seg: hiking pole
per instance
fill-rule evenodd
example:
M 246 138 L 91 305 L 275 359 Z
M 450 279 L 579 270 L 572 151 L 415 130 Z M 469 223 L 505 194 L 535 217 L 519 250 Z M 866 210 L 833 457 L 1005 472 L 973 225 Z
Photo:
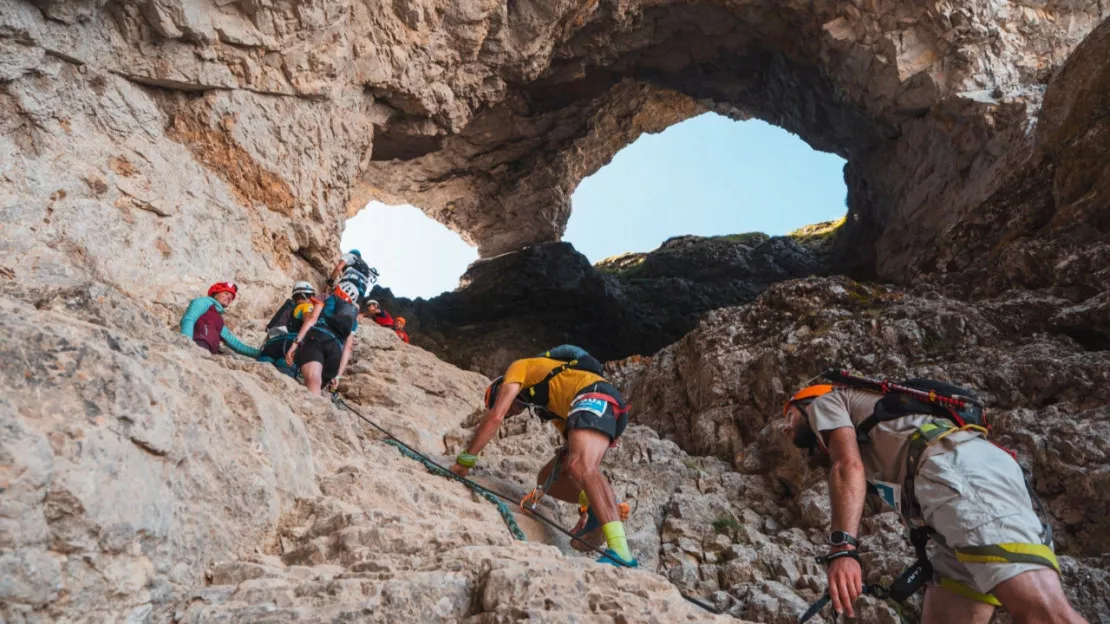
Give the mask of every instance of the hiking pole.
M 911 387 L 886 380 L 880 380 L 866 377 L 854 373 L 846 369 L 830 369 L 819 375 L 832 382 L 867 389 L 885 394 L 889 392 L 894 392 L 911 397 L 926 404 L 933 403 L 962 410 L 971 402 L 978 403 L 967 397 L 956 396 L 952 397 L 942 395 L 935 391 L 928 391 Z
M 354 414 L 395 443 L 429 464 L 444 472 L 446 476 L 466 485 L 472 489 L 484 491 L 507 502 L 517 504 L 519 501 L 452 472 L 424 454 L 414 449 L 387 430 L 363 415 L 352 407 L 336 393 L 332 394 L 333 402 Z M 560 533 L 581 544 L 603 557 L 608 557 L 606 553 L 599 548 L 583 540 L 565 529 L 553 520 L 533 509 L 523 507 L 529 514 Z M 682 598 L 716 615 L 723 614 L 717 608 L 697 598 L 688 595 L 676 588 Z M 632 568 L 621 561 L 609 558 L 623 568 Z

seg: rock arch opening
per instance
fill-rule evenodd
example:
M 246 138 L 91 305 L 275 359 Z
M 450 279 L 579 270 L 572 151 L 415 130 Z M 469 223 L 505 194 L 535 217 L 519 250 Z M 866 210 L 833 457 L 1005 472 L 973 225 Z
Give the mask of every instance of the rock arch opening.
M 431 298 L 455 289 L 461 276 L 478 256 L 476 249 L 461 239 L 459 235 L 428 216 L 419 208 L 409 205 L 390 205 L 372 200 L 353 217 L 347 220 L 341 241 L 342 250 L 359 249 L 366 260 L 378 269 L 381 275 L 379 286 L 389 289 L 396 296 L 411 298 Z
M 846 190 L 843 177 L 844 160 L 838 156 L 813 150 L 795 135 L 759 120 L 736 121 L 710 111 L 675 124 L 658 134 L 645 134 L 616 154 L 612 161 L 581 181 L 572 197 L 572 209 L 563 239 L 594 262 L 626 253 L 651 251 L 670 238 L 682 236 L 733 236 L 751 234 L 782 235 L 816 223 L 835 221 L 844 217 Z

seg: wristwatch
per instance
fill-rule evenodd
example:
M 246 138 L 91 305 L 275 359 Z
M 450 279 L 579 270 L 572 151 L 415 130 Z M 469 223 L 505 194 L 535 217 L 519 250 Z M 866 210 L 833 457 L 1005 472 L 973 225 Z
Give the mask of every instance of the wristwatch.
M 856 538 L 847 532 L 838 530 L 833 532 L 829 535 L 829 544 L 833 546 L 843 546 L 847 545 L 857 547 L 858 543 Z

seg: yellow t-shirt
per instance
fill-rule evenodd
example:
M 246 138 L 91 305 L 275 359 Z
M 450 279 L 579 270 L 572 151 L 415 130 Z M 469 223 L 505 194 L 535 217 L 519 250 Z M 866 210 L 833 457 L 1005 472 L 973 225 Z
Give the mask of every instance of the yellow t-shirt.
M 553 378 L 549 383 L 547 410 L 561 419 L 566 419 L 573 399 L 583 388 L 600 381 L 604 381 L 603 377 L 587 371 L 571 369 L 567 369 Z M 525 388 L 537 384 L 543 380 L 551 370 L 564 364 L 562 361 L 541 357 L 539 358 L 528 358 L 515 361 L 510 365 L 504 376 L 503 384 L 520 383 Z

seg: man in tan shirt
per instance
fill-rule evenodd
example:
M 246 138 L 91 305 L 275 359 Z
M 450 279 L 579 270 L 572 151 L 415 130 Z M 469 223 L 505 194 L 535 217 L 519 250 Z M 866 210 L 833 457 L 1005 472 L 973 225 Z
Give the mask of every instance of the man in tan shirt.
M 857 442 L 857 427 L 871 416 L 883 395 L 859 389 L 820 384 L 803 388 L 785 405 L 785 431 L 797 446 L 830 455 L 831 551 L 828 561 L 829 594 L 836 612 L 854 616 L 853 604 L 862 592 L 862 572 L 856 551 L 859 526 L 868 484 L 912 526 L 924 524 L 935 530 L 929 560 L 936 574 L 926 593 L 921 621 L 927 623 L 987 623 L 998 605 L 1006 609 L 1016 622 L 1084 622 L 1083 618 L 1072 609 L 1061 587 L 1056 559 L 1028 492 L 1022 470 L 1010 454 L 986 440 L 974 427 L 960 428 L 948 420 L 929 414 L 910 414 L 879 422 L 869 431 L 865 443 Z M 915 443 L 926 445 L 912 468 L 907 460 Z M 904 492 L 908 470 L 913 470 L 911 492 Z

